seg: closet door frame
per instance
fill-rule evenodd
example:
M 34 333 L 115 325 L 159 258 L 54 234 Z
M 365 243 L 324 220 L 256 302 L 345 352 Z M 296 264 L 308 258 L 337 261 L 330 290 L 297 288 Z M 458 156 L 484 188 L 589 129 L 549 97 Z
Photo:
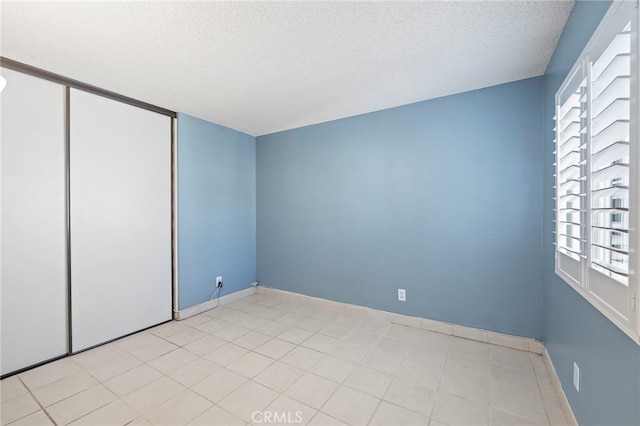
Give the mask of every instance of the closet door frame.
M 170 214 L 171 220 L 171 290 L 172 310 L 170 318 L 174 318 L 177 307 L 177 236 L 177 221 L 176 164 L 176 131 L 177 113 L 170 110 L 69 78 L 1 56 L 0 57 L 0 67 L 19 72 L 53 82 L 65 86 L 64 124 L 65 152 L 65 202 L 66 234 L 66 257 L 67 317 L 67 356 L 73 355 L 72 329 L 71 280 L 71 247 L 70 186 L 70 128 L 70 88 L 76 89 L 167 116 L 171 118 L 170 176 L 171 210 Z M 5 378 L 54 360 L 43 360 L 42 362 L 5 374 L 1 378 Z M 116 340 L 125 336 L 120 336 L 112 340 Z M 98 346 L 110 342 L 101 342 Z

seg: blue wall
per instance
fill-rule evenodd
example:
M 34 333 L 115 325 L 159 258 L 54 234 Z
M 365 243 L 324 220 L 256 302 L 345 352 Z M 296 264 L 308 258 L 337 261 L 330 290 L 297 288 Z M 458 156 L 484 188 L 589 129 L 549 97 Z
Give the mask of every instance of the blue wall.
M 553 223 L 553 135 L 554 95 L 573 65 L 608 8 L 609 2 L 578 1 L 575 5 L 545 75 L 544 193 L 544 336 L 549 353 L 577 419 L 581 425 L 640 425 L 640 347 L 615 326 L 565 283 L 554 274 Z M 580 366 L 581 385 L 579 394 L 572 386 L 573 361 Z
M 542 78 L 526 80 L 264 136 L 257 138 L 257 268 L 260 284 L 314 296 L 522 336 L 542 338 L 542 259 L 540 230 L 542 226 Z M 397 302 L 397 288 L 407 289 L 407 302 Z
M 183 114 L 178 114 L 178 240 L 179 308 L 183 309 L 207 300 L 215 289 L 215 276 L 223 276 L 223 295 L 246 288 L 256 279 L 255 256 L 256 230 L 255 140 L 252 136 Z

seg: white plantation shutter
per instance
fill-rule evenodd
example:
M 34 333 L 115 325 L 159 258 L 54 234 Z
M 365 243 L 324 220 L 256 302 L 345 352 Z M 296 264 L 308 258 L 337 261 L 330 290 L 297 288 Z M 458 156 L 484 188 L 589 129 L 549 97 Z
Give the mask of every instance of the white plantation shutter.
M 614 2 L 569 76 L 556 95 L 556 272 L 638 342 L 639 326 L 636 302 L 638 288 L 637 265 L 638 181 L 638 101 L 638 10 L 636 2 Z
M 585 80 L 582 75 L 582 68 L 578 67 L 566 86 L 557 96 L 556 119 L 556 242 L 558 253 L 558 267 L 578 283 L 581 278 L 581 262 L 585 252 L 585 227 L 586 209 L 585 205 L 586 189 L 586 176 L 587 170 L 585 165 L 586 149 L 586 120 L 583 116 L 584 106 Z

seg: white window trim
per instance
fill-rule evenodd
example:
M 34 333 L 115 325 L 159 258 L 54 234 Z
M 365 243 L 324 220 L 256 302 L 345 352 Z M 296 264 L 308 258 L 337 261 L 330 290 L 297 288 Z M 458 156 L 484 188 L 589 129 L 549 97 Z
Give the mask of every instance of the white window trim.
M 640 346 L 640 287 L 640 224 L 640 204 L 638 200 L 640 193 L 640 116 L 640 51 L 631 58 L 631 86 L 632 94 L 631 98 L 630 149 L 630 185 L 635 185 L 635 189 L 631 189 L 630 211 L 629 270 L 629 309 L 630 315 L 628 319 L 623 317 L 607 303 L 574 278 L 559 268 L 558 258 L 561 253 L 555 248 L 555 272 L 560 277 Z M 586 64 L 589 58 L 589 54 L 601 34 L 608 31 L 607 27 L 620 8 L 625 4 L 633 3 L 635 18 L 640 24 L 640 8 L 637 1 L 614 0 L 612 4 L 582 52 L 558 91 L 559 94 L 570 82 L 575 73 Z M 556 209 L 555 215 L 556 227 L 556 242 L 558 237 L 559 212 L 557 206 L 559 177 L 556 169 L 555 185 Z M 632 30 L 632 50 L 634 42 L 637 49 L 640 44 L 639 23 Z M 581 268 L 589 268 L 588 262 L 581 262 Z M 555 163 L 558 164 L 558 149 L 556 149 Z M 588 196 L 585 203 L 592 203 Z M 557 106 L 557 99 L 553 102 Z M 583 270 L 582 277 L 586 276 Z

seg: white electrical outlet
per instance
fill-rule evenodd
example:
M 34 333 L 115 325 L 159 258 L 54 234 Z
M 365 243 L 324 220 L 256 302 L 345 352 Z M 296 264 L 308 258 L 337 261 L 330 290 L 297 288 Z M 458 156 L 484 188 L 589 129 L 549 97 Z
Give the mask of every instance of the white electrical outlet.
M 216 276 L 216 288 L 218 288 L 222 287 L 222 276 L 218 276 L 217 278 Z
M 578 391 L 579 393 L 580 383 L 579 385 L 580 379 L 580 371 L 578 365 L 574 361 L 573 366 L 573 384 L 577 392 Z
M 398 300 L 401 301 L 406 301 L 406 290 L 404 289 L 398 289 Z

